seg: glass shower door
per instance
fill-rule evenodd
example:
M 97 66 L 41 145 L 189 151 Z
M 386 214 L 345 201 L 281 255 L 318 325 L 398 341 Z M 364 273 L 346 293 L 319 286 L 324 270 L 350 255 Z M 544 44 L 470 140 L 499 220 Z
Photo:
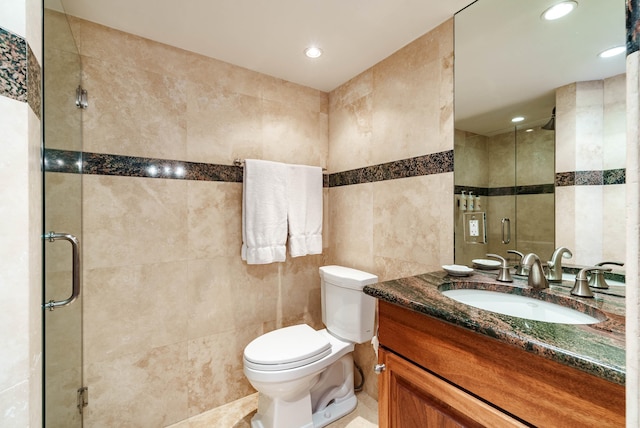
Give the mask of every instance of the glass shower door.
M 46 1 L 44 12 L 44 110 L 44 174 L 43 203 L 44 209 L 43 240 L 44 262 L 43 304 L 44 340 L 44 410 L 43 423 L 45 427 L 73 428 L 82 426 L 83 401 L 87 398 L 83 389 L 82 358 L 82 293 L 76 298 L 71 297 L 80 291 L 81 272 L 82 214 L 81 208 L 82 194 L 81 158 L 82 146 L 81 123 L 81 110 L 76 105 L 76 93 L 81 80 L 80 58 L 65 14 L 59 1 Z

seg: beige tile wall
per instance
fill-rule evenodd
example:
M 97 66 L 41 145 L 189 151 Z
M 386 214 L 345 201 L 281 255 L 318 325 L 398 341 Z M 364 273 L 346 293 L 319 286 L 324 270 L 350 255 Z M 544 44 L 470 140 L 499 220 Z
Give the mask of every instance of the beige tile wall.
M 637 196 L 637 151 L 629 152 L 631 158 L 627 160 L 627 209 L 631 217 L 627 218 L 628 231 L 627 235 L 628 261 L 627 273 L 631 276 L 631 280 L 637 281 L 637 267 L 638 261 L 637 252 L 638 224 L 637 209 L 638 203 Z M 633 351 L 637 348 L 637 327 L 638 311 L 636 287 L 631 287 L 627 297 L 629 301 L 627 319 L 628 344 L 629 349 L 627 381 L 629 401 L 633 402 L 638 394 L 638 352 Z M 629 148 L 637 148 L 637 107 L 638 85 L 637 80 L 638 56 L 637 52 L 628 58 L 628 68 L 633 71 L 628 93 L 632 95 L 631 105 L 635 107 L 629 109 L 633 122 L 628 126 Z M 15 403 L 19 411 L 17 417 L 22 418 L 20 411 L 24 410 L 25 401 L 23 399 L 28 395 L 32 396 L 30 401 L 32 409 L 39 407 L 33 403 L 39 403 L 38 392 L 30 392 L 24 382 L 8 389 L 3 389 L 2 395 L 3 403 Z M 227 73 L 228 70 L 235 68 L 224 64 L 216 64 L 212 69 L 212 76 L 216 76 L 215 81 L 231 82 L 239 87 L 244 86 L 242 79 L 235 78 L 241 75 L 252 74 L 244 70 L 234 70 L 238 73 Z M 160 51 L 161 53 L 157 58 L 166 58 L 165 54 L 166 47 L 160 46 L 149 46 L 143 51 L 145 58 L 149 54 Z M 638 419 L 637 410 L 631 405 L 627 423 L 632 425 L 637 423 Z M 140 53 L 134 51 L 132 55 L 126 56 L 125 60 L 133 61 L 141 58 Z M 2 115 L 3 124 L 15 123 L 12 115 Z M 19 306 L 12 306 L 13 311 L 9 313 L 15 316 L 23 315 Z M 12 187 L 11 197 L 21 194 Z M 176 66 L 176 61 L 167 61 L 171 68 Z M 32 418 L 33 426 L 40 425 L 36 418 Z M 158 60 L 157 67 L 162 67 L 166 62 Z M 29 353 L 19 351 L 18 355 L 25 355 Z M 38 267 L 34 267 L 32 272 L 38 272 Z M 20 275 L 21 280 L 30 275 Z M 345 169 L 340 167 L 336 167 L 335 171 Z M 558 122 L 566 122 L 559 117 Z M 3 421 L 7 421 L 6 412 Z M 559 223 L 558 229 L 563 226 Z M 569 147 L 569 152 L 574 148 Z M 355 214 L 350 217 L 355 219 Z M 21 1 L 15 4 L 21 5 Z
M 329 99 L 329 165 L 331 173 L 453 149 L 453 20 L 449 20 L 378 64 L 331 92 Z M 428 271 L 453 262 L 453 208 L 451 203 L 453 191 L 453 173 L 442 174 L 331 188 L 329 192 L 331 256 L 332 263 L 347 265 L 377 274 L 382 281 Z M 365 370 L 365 391 L 376 397 L 377 382 L 372 370 L 375 356 L 369 344 L 356 347 L 356 355 Z
M 624 113 L 626 109 L 626 80 L 624 74 L 600 81 L 578 82 L 559 88 L 556 93 L 557 114 L 556 145 L 556 172 L 617 169 L 626 167 L 626 118 Z M 624 212 L 624 185 L 561 186 L 556 188 L 556 246 L 567 246 L 574 254 L 570 264 L 589 265 L 604 261 L 624 261 L 626 250 Z
M 460 130 L 455 130 L 455 163 L 454 180 L 456 185 L 476 187 L 489 187 L 490 175 L 489 160 L 488 137 Z M 488 246 L 484 244 L 471 243 L 465 243 L 464 236 L 464 212 L 459 207 L 460 194 L 453 199 L 455 222 L 455 263 L 471 266 L 474 258 L 486 258 L 485 254 L 489 251 Z M 481 195 L 481 203 L 482 211 L 488 212 L 491 207 L 489 198 Z
M 3 153 L 0 163 L 0 213 L 2 217 L 0 224 L 0 297 L 3 309 L 0 313 L 0 335 L 2 342 L 0 349 L 0 426 L 7 427 L 41 426 L 42 422 L 41 395 L 42 391 L 42 310 L 41 305 L 42 269 L 42 250 L 41 229 L 42 225 L 40 149 L 41 135 L 41 123 L 38 117 L 26 102 L 17 101 L 4 95 L 9 88 L 4 88 L 0 97 L 0 143 Z M 38 62 L 42 64 L 40 14 L 39 4 L 31 0 L 6 2 L 0 6 L 0 26 L 26 40 Z
M 133 424 L 167 425 L 246 395 L 252 390 L 242 373 L 241 351 L 249 340 L 270 329 L 303 321 L 320 328 L 318 267 L 330 261 L 373 272 L 384 280 L 431 270 L 453 261 L 453 220 L 451 203 L 453 172 L 398 180 L 325 189 L 328 220 L 325 255 L 296 259 L 280 265 L 248 266 L 239 261 L 241 184 L 230 183 L 188 182 L 123 177 L 85 176 L 83 190 L 85 309 L 84 313 L 85 375 L 92 402 L 86 413 L 86 423 L 97 425 L 126 420 Z M 90 91 L 91 106 L 84 118 L 84 151 L 229 164 L 235 158 L 253 157 L 327 166 L 334 172 L 453 149 L 452 20 L 445 23 L 328 95 L 76 19 L 72 25 L 82 57 L 85 87 Z M 376 380 L 371 370 L 375 357 L 369 345 L 361 345 L 355 355 L 367 372 L 366 392 L 376 396 Z
M 85 383 L 90 389 L 91 405 L 86 409 L 85 423 L 91 426 L 161 426 L 171 424 L 254 392 L 242 373 L 242 351 L 249 341 L 268 330 L 304 321 L 321 329 L 318 267 L 327 263 L 326 255 L 290 259 L 285 263 L 251 267 L 240 261 L 242 184 L 85 175 L 83 179 L 84 281 L 84 359 Z M 316 91 L 74 18 L 71 25 L 82 56 L 84 86 L 89 91 L 90 107 L 84 113 L 84 151 L 231 165 L 234 158 L 258 158 L 326 167 L 328 148 L 328 94 Z

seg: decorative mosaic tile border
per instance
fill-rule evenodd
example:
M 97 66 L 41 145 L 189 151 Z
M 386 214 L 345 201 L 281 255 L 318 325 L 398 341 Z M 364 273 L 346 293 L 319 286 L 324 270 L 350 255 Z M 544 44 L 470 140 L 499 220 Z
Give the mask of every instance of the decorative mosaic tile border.
M 329 174 L 329 187 L 335 187 L 403 178 L 453 172 L 453 150 L 441 152 L 397 161 L 335 173 Z
M 45 165 L 45 171 L 52 172 L 79 173 L 97 175 L 174 179 L 205 181 L 242 182 L 242 168 L 237 166 L 211 164 L 150 158 L 71 151 L 45 149 L 44 161 Z
M 625 184 L 626 180 L 626 169 L 622 168 L 623 169 L 617 169 L 598 171 L 576 171 L 556 173 L 555 182 L 555 187 L 586 185 L 602 185 Z
M 44 167 L 47 172 L 82 173 L 87 174 L 136 177 L 194 180 L 205 181 L 242 182 L 242 166 L 223 165 L 117 155 L 50 149 L 45 149 L 44 158 Z M 452 151 L 449 151 L 363 168 L 342 173 L 324 174 L 324 187 L 334 187 L 416 176 L 435 174 L 453 171 L 453 160 Z
M 454 189 L 454 194 L 461 194 L 462 190 L 468 194 L 470 190 L 474 195 L 483 196 L 508 196 L 521 195 L 544 194 L 552 194 L 555 192 L 555 188 L 554 184 L 537 184 L 539 185 L 515 186 L 498 187 L 494 188 L 464 186 L 456 185 Z
M 30 46 L 27 43 L 27 101 L 32 110 L 40 120 L 41 118 L 42 83 L 42 70 Z
M 604 185 L 625 184 L 626 180 L 626 169 L 612 169 L 614 170 L 594 171 L 576 171 L 556 173 L 554 184 L 545 184 L 522 186 L 516 186 L 489 188 L 455 185 L 454 194 L 460 194 L 464 190 L 468 194 L 470 190 L 474 195 L 483 196 L 505 196 L 535 194 L 549 194 L 555 192 L 555 187 L 590 185 Z
M 23 102 L 27 102 L 27 45 L 24 39 L 0 27 L 0 95 L 8 97 Z
M 0 27 L 0 96 L 5 96 L 23 102 L 27 102 L 38 118 L 41 118 L 41 88 L 42 74 L 41 67 L 31 49 L 23 38 L 8 31 Z

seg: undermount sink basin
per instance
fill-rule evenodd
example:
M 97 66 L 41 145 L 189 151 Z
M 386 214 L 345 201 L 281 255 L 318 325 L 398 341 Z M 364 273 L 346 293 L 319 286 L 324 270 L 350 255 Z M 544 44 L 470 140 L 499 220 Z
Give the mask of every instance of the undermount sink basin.
M 521 295 L 476 289 L 452 289 L 441 292 L 446 296 L 457 301 L 477 308 L 502 314 L 531 320 L 564 324 L 593 324 L 601 322 L 596 318 L 567 307 Z

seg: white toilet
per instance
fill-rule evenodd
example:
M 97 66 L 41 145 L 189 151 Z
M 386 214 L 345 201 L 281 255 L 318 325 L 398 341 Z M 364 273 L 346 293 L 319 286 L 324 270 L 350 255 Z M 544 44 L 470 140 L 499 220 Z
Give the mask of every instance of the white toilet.
M 338 266 L 320 267 L 322 319 L 326 329 L 317 331 L 305 324 L 278 329 L 260 336 L 247 345 L 244 351 L 244 373 L 259 395 L 258 411 L 251 421 L 252 428 L 318 428 L 323 427 L 354 410 L 358 402 L 354 392 L 353 359 L 351 354 L 355 344 L 367 342 L 374 336 L 375 298 L 364 294 L 362 290 L 365 285 L 377 283 L 377 276 L 354 269 Z

